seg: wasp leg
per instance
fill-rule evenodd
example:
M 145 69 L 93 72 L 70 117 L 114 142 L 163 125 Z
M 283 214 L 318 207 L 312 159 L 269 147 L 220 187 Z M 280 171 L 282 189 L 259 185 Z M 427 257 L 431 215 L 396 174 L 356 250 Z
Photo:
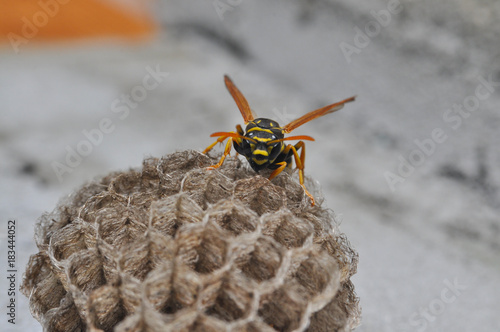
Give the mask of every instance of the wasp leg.
M 201 153 L 206 154 L 216 145 L 216 144 L 221 143 L 229 137 L 227 136 L 220 136 L 215 142 L 210 145 Z M 236 132 L 242 136 L 244 135 L 244 132 L 241 126 L 242 125 L 237 125 L 236 128 L 237 131 Z
M 220 160 L 217 164 L 207 167 L 208 170 L 212 170 L 221 167 L 225 159 L 230 152 L 233 144 L 233 139 L 231 138 L 230 137 L 226 144 L 224 152 Z M 217 143 L 216 141 L 214 145 Z M 226 136 L 224 139 L 227 138 Z
M 221 143 L 226 139 L 227 139 L 227 136 L 222 136 L 218 138 L 215 142 L 210 145 L 201 153 L 206 154 L 216 145 L 216 144 Z
M 280 166 L 279 167 L 273 171 L 268 179 L 271 180 L 275 177 L 282 172 L 287 165 L 288 164 L 284 161 L 280 162 L 275 164 Z
M 315 206 L 315 201 L 313 197 L 309 192 L 305 186 L 304 181 L 304 175 L 305 153 L 305 144 L 303 141 L 299 141 L 295 146 L 291 145 L 292 144 L 287 145 L 283 152 L 284 154 L 288 155 L 292 151 L 296 165 L 296 167 L 299 171 L 299 183 L 303 188 L 306 195 L 310 198 L 311 202 L 311 206 Z M 269 179 L 271 179 L 277 175 L 283 170 L 286 165 L 286 162 L 277 163 L 281 166 L 274 171 L 271 175 Z M 298 150 L 300 149 L 302 149 L 299 157 Z
M 295 160 L 296 166 L 299 170 L 299 182 L 301 186 L 302 186 L 304 190 L 306 195 L 310 198 L 311 202 L 311 206 L 315 206 L 315 202 L 314 198 L 309 192 L 305 186 L 304 181 L 304 177 L 305 155 L 305 144 L 303 141 L 299 141 L 295 146 L 291 146 L 291 150 L 293 151 Z M 298 150 L 301 149 L 300 158 L 297 151 Z

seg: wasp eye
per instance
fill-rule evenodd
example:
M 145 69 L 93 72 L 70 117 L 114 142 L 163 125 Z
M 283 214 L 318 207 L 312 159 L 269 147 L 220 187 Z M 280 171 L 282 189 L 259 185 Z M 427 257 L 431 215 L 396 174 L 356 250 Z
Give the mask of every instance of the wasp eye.
M 273 140 L 275 140 L 277 137 L 274 135 L 272 135 L 271 138 Z

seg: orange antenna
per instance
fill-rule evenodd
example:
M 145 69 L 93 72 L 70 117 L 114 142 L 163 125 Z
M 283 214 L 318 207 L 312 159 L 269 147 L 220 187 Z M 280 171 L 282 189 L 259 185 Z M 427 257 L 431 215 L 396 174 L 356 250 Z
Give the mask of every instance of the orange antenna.
M 256 140 L 242 135 L 234 132 L 217 132 L 211 134 L 210 137 L 217 137 L 222 136 L 227 137 L 238 138 L 247 140 L 251 141 L 255 143 L 257 142 Z
M 274 140 L 267 142 L 267 144 L 271 144 L 287 140 L 302 140 L 315 141 L 315 139 L 310 136 L 306 135 L 300 135 L 296 136 L 293 136 L 287 137 L 280 139 Z

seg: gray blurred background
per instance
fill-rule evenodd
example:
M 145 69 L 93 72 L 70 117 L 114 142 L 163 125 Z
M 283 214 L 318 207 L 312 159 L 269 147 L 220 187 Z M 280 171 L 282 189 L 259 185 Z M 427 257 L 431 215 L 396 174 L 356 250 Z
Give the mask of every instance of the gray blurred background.
M 307 143 L 306 174 L 320 183 L 325 197 L 323 205 L 333 210 L 341 222 L 341 228 L 360 255 L 358 272 L 353 279 L 363 312 L 359 331 L 500 331 L 500 203 L 500 152 L 498 147 L 500 119 L 500 3 L 496 1 L 453 0 L 350 1 L 346 0 L 270 1 L 220 0 L 212 1 L 159 1 L 148 4 L 159 29 L 151 39 L 132 42 L 119 38 L 50 43 L 31 40 L 16 51 L 7 43 L 0 48 L 0 69 L 1 251 L 0 305 L 7 306 L 6 220 L 16 219 L 18 286 L 29 256 L 37 251 L 33 238 L 34 224 L 43 211 L 51 211 L 59 200 L 89 180 L 116 170 L 140 167 L 144 156 L 158 156 L 186 149 L 202 150 L 214 140 L 208 136 L 214 131 L 230 131 L 243 120 L 223 83 L 223 74 L 229 74 L 259 116 L 274 119 L 283 125 L 311 110 L 357 94 L 358 99 L 339 112 L 307 124 L 292 133 L 298 135 L 312 135 L 317 141 Z M 37 321 L 30 316 L 27 299 L 18 292 L 16 326 L 9 325 L 3 308 L 1 325 L 12 331 L 42 331 Z

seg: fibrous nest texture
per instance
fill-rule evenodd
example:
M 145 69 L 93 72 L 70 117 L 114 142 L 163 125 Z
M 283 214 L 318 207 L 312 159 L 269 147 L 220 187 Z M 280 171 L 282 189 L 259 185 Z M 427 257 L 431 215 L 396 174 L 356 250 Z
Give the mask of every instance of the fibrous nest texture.
M 359 307 L 350 278 L 356 271 L 357 256 L 344 236 L 339 233 L 332 213 L 318 206 L 312 207 L 299 184 L 285 171 L 271 182 L 247 168 L 237 159 L 229 158 L 221 168 L 209 171 L 205 168 L 218 161 L 195 151 L 183 151 L 159 158 L 146 158 L 141 169 L 114 173 L 85 186 L 65 200 L 51 213 L 42 216 L 37 225 L 35 238 L 40 252 L 30 257 L 21 291 L 29 298 L 32 313 L 47 331 L 277 331 L 348 331 L 358 325 Z

